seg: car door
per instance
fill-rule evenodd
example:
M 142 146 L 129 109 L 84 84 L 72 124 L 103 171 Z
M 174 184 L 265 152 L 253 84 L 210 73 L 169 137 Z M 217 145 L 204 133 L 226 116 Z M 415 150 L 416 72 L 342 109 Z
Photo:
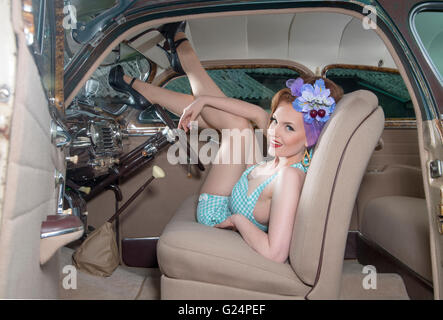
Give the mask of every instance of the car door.
M 55 54 L 53 26 L 55 19 L 53 1 L 4 1 L 0 3 L 2 49 L 1 54 L 2 73 L 0 73 L 2 114 L 1 119 L 1 167 L 0 178 L 2 182 L 0 196 L 0 298 L 57 298 L 58 294 L 59 266 L 58 255 L 54 255 L 48 262 L 41 264 L 41 250 L 40 245 L 41 225 L 48 215 L 56 215 L 60 186 L 55 183 L 55 175 L 63 177 L 65 168 L 63 151 L 51 143 L 51 126 L 56 127 L 49 110 L 57 111 L 54 105 L 58 102 L 54 93 L 61 89 L 62 82 L 56 83 L 54 78 Z
M 435 30 L 431 29 L 419 31 L 416 18 L 423 12 L 434 12 L 443 16 L 443 7 L 441 3 L 431 2 L 425 2 L 413 0 L 398 1 L 378 0 L 382 7 L 394 22 L 402 36 L 404 46 L 410 50 L 415 59 L 411 64 L 416 82 L 421 91 L 419 104 L 427 106 L 430 113 L 422 113 L 423 123 L 418 126 L 421 164 L 429 217 L 432 267 L 435 299 L 440 299 L 443 291 L 443 266 L 442 262 L 443 254 L 443 247 L 441 211 L 443 200 L 443 181 L 440 166 L 443 157 L 441 115 L 443 108 L 443 93 L 441 71 L 441 61 L 436 60 L 434 56 L 430 55 L 429 46 L 423 45 L 423 32 L 431 34 Z M 443 33 L 437 33 L 441 37 Z M 442 19 L 437 17 L 436 21 Z

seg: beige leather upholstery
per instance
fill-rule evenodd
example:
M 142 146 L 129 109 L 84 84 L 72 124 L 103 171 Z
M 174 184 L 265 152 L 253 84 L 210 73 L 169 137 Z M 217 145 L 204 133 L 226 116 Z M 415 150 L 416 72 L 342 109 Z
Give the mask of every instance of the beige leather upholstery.
M 314 287 L 307 297 L 313 299 L 334 298 L 338 296 L 339 284 L 346 240 L 352 211 L 361 180 L 375 146 L 382 132 L 384 125 L 384 116 L 381 108 L 377 108 L 378 101 L 375 95 L 368 91 L 360 90 L 343 97 L 335 113 L 323 131 L 311 163 L 305 182 L 298 207 L 290 253 L 290 260 L 296 274 L 300 277 L 302 281 Z
M 425 199 L 402 196 L 388 196 L 376 198 L 369 201 L 364 211 L 362 222 L 361 231 L 364 237 L 378 245 L 427 280 L 432 281 L 428 219 Z
M 401 196 L 417 198 L 425 198 L 422 173 L 420 168 L 416 167 L 398 164 L 392 164 L 386 166 L 379 170 L 368 172 L 364 175 L 357 199 L 357 204 L 358 220 L 359 226 L 358 230 L 361 230 L 362 220 L 364 215 L 364 211 L 369 201 L 376 198 L 391 196 Z
M 0 298 L 19 299 L 53 299 L 58 297 L 59 260 L 58 253 L 44 265 L 40 266 L 40 230 L 42 221 L 46 220 L 46 216 L 56 214 L 57 189 L 54 182 L 54 172 L 56 167 L 60 172 L 64 172 L 64 155 L 50 143 L 50 123 L 51 119 L 48 110 L 48 103 L 43 91 L 38 71 L 30 51 L 26 44 L 22 28 L 17 34 L 18 56 L 16 87 L 14 94 L 14 110 L 11 129 L 11 136 L 3 213 L 0 224 Z M 13 1 L 14 12 L 16 24 L 21 20 L 21 4 Z
M 196 223 L 195 216 L 197 205 L 198 196 L 194 195 L 186 200 L 170 222 L 162 234 L 158 248 L 158 256 L 162 273 L 172 278 L 192 280 L 246 289 L 261 292 L 270 292 L 283 295 L 296 295 L 302 293 L 306 294 L 310 288 L 302 283 L 294 273 L 289 263 L 279 263 L 266 259 L 246 244 L 238 232 L 215 228 Z
M 271 295 L 280 295 L 316 299 L 335 299 L 339 297 L 339 293 L 346 238 L 352 211 L 361 180 L 373 150 L 382 132 L 384 124 L 383 113 L 377 102 L 377 97 L 368 91 L 360 90 L 344 96 L 338 105 L 336 111 L 324 130 L 315 151 L 305 182 L 296 216 L 289 261 L 283 264 L 273 262 L 258 254 L 243 241 L 238 233 L 228 230 L 221 230 L 198 224 L 195 220 L 196 197 L 187 200 L 165 229 L 158 243 L 158 257 L 160 268 L 163 274 L 162 285 L 165 290 L 162 294 L 162 298 L 191 298 L 202 299 L 211 293 L 211 297 L 225 297 L 227 288 L 234 288 L 244 290 L 244 299 L 256 297 L 255 292 Z M 212 286 L 200 285 L 197 292 L 188 295 L 184 289 L 181 296 L 166 294 L 173 292 L 174 283 L 181 287 L 187 280 Z

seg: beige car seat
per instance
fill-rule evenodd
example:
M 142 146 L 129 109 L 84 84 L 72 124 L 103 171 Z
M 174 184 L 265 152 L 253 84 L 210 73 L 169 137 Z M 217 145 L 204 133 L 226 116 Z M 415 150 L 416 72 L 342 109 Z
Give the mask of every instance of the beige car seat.
M 161 299 L 337 299 L 339 295 L 345 247 L 350 220 L 356 197 L 364 172 L 384 127 L 384 115 L 375 95 L 365 90 L 359 90 L 345 95 L 337 105 L 336 111 L 324 129 L 317 145 L 308 171 L 297 211 L 291 243 L 289 260 L 285 263 L 278 263 L 263 257 L 245 243 L 240 234 L 230 230 L 220 229 L 198 224 L 195 218 L 198 195 L 188 198 L 167 225 L 159 240 L 157 250 L 159 266 L 162 273 L 161 284 Z

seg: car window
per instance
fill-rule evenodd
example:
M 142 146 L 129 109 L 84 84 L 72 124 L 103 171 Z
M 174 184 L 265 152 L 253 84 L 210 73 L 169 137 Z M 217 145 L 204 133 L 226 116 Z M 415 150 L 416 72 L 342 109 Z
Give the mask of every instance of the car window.
M 414 16 L 413 25 L 414 33 L 419 45 L 427 58 L 429 63 L 439 79 L 441 84 L 443 84 L 443 11 L 423 11 L 418 13 Z
M 398 72 L 390 71 L 381 71 L 367 70 L 360 68 L 331 68 L 327 70 L 326 77 L 341 86 L 346 93 L 362 89 L 372 91 L 378 98 L 379 104 L 383 109 L 386 119 L 415 119 L 415 114 L 410 96 L 403 80 Z
M 270 111 L 271 100 L 274 94 L 281 89 L 286 87 L 286 81 L 290 78 L 295 78 L 301 75 L 297 71 L 287 68 L 280 68 L 270 67 L 260 68 L 228 68 L 211 70 L 207 70 L 209 75 L 220 88 L 226 96 L 249 102 L 260 106 L 267 111 Z M 167 89 L 186 94 L 192 94 L 191 88 L 187 76 L 181 76 L 170 80 L 163 86 Z M 153 111 L 146 110 L 140 113 L 138 119 L 139 123 L 154 123 L 159 122 Z M 169 113 L 173 119 L 178 120 L 179 116 Z
M 64 62 L 65 67 L 67 66 L 73 57 L 73 56 L 84 46 L 73 39 L 73 33 L 75 33 L 80 24 L 86 24 L 102 13 L 107 9 L 111 8 L 116 4 L 117 0 L 96 0 L 92 1 L 88 0 L 64 0 L 64 17 L 63 24 L 64 22 L 65 39 Z
M 146 81 L 150 73 L 151 65 L 148 59 L 138 52 L 130 47 L 122 43 L 112 50 L 112 52 L 107 56 L 103 62 L 95 71 L 78 93 L 74 100 L 76 104 L 80 103 L 84 107 L 89 107 L 95 109 L 101 109 L 106 112 L 113 115 L 119 115 L 125 111 L 127 107 L 132 105 L 133 101 L 131 97 L 125 93 L 118 92 L 110 86 L 108 80 L 110 70 L 118 64 L 122 67 L 125 73 L 142 81 Z
M 54 65 L 54 49 L 55 35 L 54 30 L 55 28 L 54 23 L 55 19 L 53 15 L 53 6 L 45 0 L 32 0 L 32 9 L 28 11 L 33 14 L 27 16 L 28 12 L 24 11 L 25 31 L 25 33 L 29 47 L 34 57 L 42 82 L 44 88 L 48 97 L 54 96 Z M 29 19 L 33 19 L 32 23 L 30 23 Z

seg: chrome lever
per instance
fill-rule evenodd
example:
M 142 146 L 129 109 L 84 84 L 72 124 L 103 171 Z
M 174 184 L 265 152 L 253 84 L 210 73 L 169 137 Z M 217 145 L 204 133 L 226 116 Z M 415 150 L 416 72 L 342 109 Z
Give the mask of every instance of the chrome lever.
M 64 196 L 65 188 L 65 180 L 63 174 L 56 169 L 55 172 L 55 185 L 56 189 L 59 185 L 59 190 L 57 200 L 57 214 L 64 214 L 63 209 Z
M 57 145 L 55 146 L 59 148 L 68 147 L 72 142 L 72 138 L 70 134 L 62 127 L 58 125 L 55 121 L 52 120 L 51 123 L 50 134 L 51 132 L 51 143 Z

